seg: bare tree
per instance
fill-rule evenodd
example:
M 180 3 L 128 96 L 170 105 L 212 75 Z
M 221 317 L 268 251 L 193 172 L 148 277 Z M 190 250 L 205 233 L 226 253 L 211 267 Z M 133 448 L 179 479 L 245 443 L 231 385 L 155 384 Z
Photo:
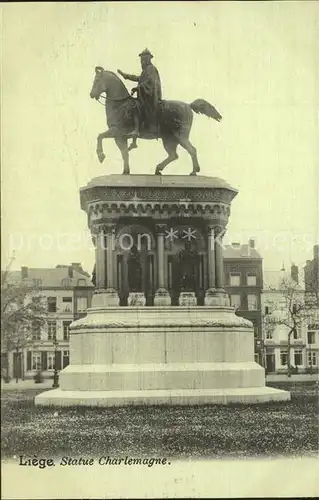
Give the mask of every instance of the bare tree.
M 47 309 L 43 303 L 43 299 L 37 290 L 28 286 L 22 279 L 14 282 L 10 269 L 11 261 L 7 268 L 2 272 L 1 281 L 1 339 L 2 351 L 8 355 L 13 351 L 19 355 L 32 339 L 32 332 L 40 328 L 45 322 L 47 314 Z M 9 379 L 9 364 L 7 361 L 6 378 Z M 18 381 L 18 376 L 16 373 L 16 381 Z
M 287 371 L 288 377 L 291 377 L 292 370 L 291 357 L 291 340 L 293 336 L 297 339 L 298 333 L 302 326 L 308 324 L 311 317 L 318 308 L 319 304 L 318 290 L 314 289 L 309 293 L 305 294 L 304 287 L 290 278 L 287 277 L 282 280 L 279 292 L 282 294 L 282 298 L 285 299 L 285 307 L 281 310 L 280 314 L 265 314 L 264 319 L 264 326 L 265 332 L 273 330 L 276 325 L 283 325 L 287 327 Z M 277 304 L 273 303 L 274 309 Z

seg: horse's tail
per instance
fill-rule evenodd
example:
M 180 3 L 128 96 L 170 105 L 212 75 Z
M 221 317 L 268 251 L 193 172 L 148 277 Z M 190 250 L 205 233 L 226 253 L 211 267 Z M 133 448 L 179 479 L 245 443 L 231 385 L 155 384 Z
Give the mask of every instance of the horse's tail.
M 190 104 L 190 105 L 193 111 L 199 114 L 203 114 L 218 121 L 218 122 L 221 121 L 222 117 L 218 111 L 210 103 L 203 99 L 197 99 Z

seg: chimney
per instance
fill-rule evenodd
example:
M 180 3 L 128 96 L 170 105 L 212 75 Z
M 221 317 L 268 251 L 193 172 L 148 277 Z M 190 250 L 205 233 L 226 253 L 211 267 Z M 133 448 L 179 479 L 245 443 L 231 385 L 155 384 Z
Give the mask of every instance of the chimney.
M 72 262 L 71 265 L 72 269 L 73 269 L 81 273 L 83 271 L 82 268 L 81 263 L 77 262 Z
M 249 247 L 253 249 L 255 249 L 255 240 L 253 239 L 249 239 Z
M 22 266 L 21 269 L 21 277 L 22 279 L 26 279 L 28 276 L 28 267 L 26 266 Z
M 294 264 L 292 264 L 291 269 L 291 277 L 298 285 L 299 281 L 299 277 L 298 275 L 299 273 L 298 268 L 299 267 Z
M 73 278 L 73 270 L 72 266 L 69 266 L 68 269 L 68 274 L 69 278 Z

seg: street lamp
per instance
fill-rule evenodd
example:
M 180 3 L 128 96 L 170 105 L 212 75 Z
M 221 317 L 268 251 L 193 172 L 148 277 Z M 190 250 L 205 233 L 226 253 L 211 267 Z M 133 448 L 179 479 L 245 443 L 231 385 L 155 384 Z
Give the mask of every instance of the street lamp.
M 56 338 L 55 337 L 53 342 L 54 348 L 54 368 L 53 383 L 52 387 L 54 388 L 58 388 L 59 386 L 59 377 L 57 367 L 57 352 L 58 342 Z

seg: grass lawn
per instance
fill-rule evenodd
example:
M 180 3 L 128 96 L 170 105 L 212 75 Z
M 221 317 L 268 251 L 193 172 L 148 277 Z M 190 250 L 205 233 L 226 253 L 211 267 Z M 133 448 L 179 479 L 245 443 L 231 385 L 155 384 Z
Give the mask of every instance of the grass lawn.
M 75 457 L 122 456 L 127 454 L 131 456 L 157 456 L 183 458 L 237 458 L 275 455 L 288 457 L 318 454 L 317 408 L 318 396 L 315 383 L 297 383 L 291 384 L 268 384 L 292 391 L 292 402 L 273 403 L 265 405 L 247 405 L 180 407 L 133 407 L 104 409 L 94 408 L 42 408 L 34 406 L 34 396 L 44 389 L 14 390 L 2 391 L 2 458 L 9 458 L 23 454 L 31 457 L 35 454 L 44 457 L 60 457 L 65 455 Z

